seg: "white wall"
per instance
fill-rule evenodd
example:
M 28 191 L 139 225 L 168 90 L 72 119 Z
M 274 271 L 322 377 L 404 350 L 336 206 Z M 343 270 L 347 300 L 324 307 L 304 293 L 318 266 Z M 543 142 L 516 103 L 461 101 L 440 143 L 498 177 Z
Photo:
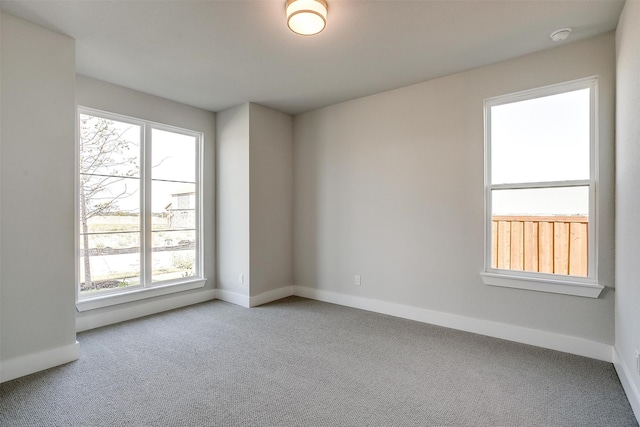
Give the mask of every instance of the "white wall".
M 614 335 L 614 291 L 609 288 L 597 299 L 487 286 L 483 285 L 479 275 L 483 267 L 483 99 L 599 74 L 600 145 L 600 218 L 601 240 L 599 261 L 601 285 L 613 286 L 613 215 L 614 35 L 608 34 L 585 41 L 568 44 L 539 53 L 313 111 L 294 117 L 294 281 L 297 294 L 308 296 L 324 295 L 327 301 L 375 301 L 361 307 L 373 307 L 383 301 L 396 314 L 418 308 L 469 323 L 481 321 L 490 328 L 505 325 L 522 328 L 517 331 L 545 331 L 560 343 L 566 335 L 577 342 L 595 343 L 601 358 L 610 359 Z M 354 275 L 361 275 L 362 286 L 354 286 Z
M 216 203 L 217 213 L 217 236 L 218 278 L 217 288 L 221 291 L 219 296 L 226 299 L 225 294 L 239 296 L 241 300 L 233 301 L 243 305 L 248 305 L 250 280 L 250 255 L 249 166 L 249 103 L 238 107 L 226 110 L 217 114 L 217 158 L 216 169 L 218 186 Z M 244 275 L 244 283 L 240 284 L 239 275 Z
M 71 39 L 2 13 L 1 22 L 1 95 L 1 189 L 2 209 L 1 216 L 0 337 L 0 381 L 8 380 L 78 358 L 78 348 L 75 341 L 74 272 L 74 202 L 75 123 L 75 42 Z
M 618 359 L 616 366 L 630 401 L 640 421 L 640 374 L 636 369 L 636 351 L 640 351 L 640 264 L 637 259 L 640 251 L 640 76 L 640 2 L 628 1 L 625 6 L 620 19 L 617 34 L 617 59 L 616 184 L 616 303 L 615 328 L 616 332 L 615 346 Z
M 253 297 L 282 288 L 288 289 L 290 294 L 293 280 L 293 256 L 292 252 L 293 238 L 293 130 L 293 120 L 291 116 L 256 104 L 250 104 L 250 187 L 251 201 L 250 205 L 251 237 L 250 249 L 251 253 L 251 282 L 250 295 Z
M 185 305 L 213 299 L 215 295 L 216 260 L 215 251 L 215 114 L 211 112 L 79 75 L 77 75 L 76 97 L 78 105 L 116 113 L 192 130 L 204 133 L 203 181 L 202 186 L 204 215 L 203 220 L 204 250 L 204 275 L 208 280 L 203 288 L 87 311 L 77 313 L 77 325 L 79 331 L 155 313 Z
M 222 299 L 246 306 L 254 306 L 292 294 L 292 234 L 293 230 L 292 193 L 292 116 L 255 104 L 250 103 L 218 113 L 217 135 L 218 153 L 217 171 L 218 175 L 218 255 L 219 259 L 218 296 Z M 245 277 L 242 285 L 239 280 L 241 273 Z

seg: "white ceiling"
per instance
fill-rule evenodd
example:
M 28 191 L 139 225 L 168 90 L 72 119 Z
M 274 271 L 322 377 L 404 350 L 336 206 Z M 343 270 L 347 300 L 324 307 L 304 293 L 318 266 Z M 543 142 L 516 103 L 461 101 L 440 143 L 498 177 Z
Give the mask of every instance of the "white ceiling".
M 244 1 L 184 0 L 163 1 L 137 0 L 90 1 L 86 0 L 2 0 L 3 11 L 72 37 L 76 40 L 78 73 L 123 86 L 217 112 L 247 102 L 254 102 L 293 114 L 493 63 L 559 45 L 549 40 L 549 34 L 558 28 L 573 27 L 574 31 L 566 43 L 586 38 L 615 29 L 624 0 L 490 0 L 398 1 L 329 0 L 328 24 L 324 32 L 310 37 L 295 35 L 286 26 L 283 0 Z

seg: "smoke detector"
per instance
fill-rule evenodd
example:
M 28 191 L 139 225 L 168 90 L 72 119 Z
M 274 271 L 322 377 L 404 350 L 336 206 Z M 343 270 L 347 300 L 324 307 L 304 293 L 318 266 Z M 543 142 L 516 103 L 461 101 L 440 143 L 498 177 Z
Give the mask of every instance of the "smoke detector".
M 555 31 L 550 34 L 550 39 L 555 42 L 559 42 L 564 40 L 568 38 L 572 30 L 572 28 L 563 28 Z

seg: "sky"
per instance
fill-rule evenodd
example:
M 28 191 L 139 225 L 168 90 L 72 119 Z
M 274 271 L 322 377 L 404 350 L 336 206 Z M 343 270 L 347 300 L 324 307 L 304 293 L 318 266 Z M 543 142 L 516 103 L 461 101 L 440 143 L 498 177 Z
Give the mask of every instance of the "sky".
M 491 184 L 504 184 L 574 180 L 588 180 L 590 171 L 590 88 L 565 93 L 506 104 L 491 106 Z M 493 190 L 493 214 L 499 215 L 540 214 L 559 215 L 588 214 L 588 187 L 515 190 Z

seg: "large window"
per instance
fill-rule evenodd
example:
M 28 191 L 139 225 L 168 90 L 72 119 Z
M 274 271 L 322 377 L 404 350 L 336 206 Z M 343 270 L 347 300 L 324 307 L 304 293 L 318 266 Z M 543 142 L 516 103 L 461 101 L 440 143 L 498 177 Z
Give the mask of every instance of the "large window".
M 202 254 L 200 185 L 202 141 L 201 133 L 79 107 L 78 160 L 78 289 L 79 301 L 142 291 L 172 285 L 182 285 L 201 280 L 203 276 Z
M 485 282 L 489 284 L 597 297 L 602 287 L 596 284 L 597 219 L 596 214 L 596 102 L 597 80 L 593 78 L 485 100 L 485 204 L 486 210 L 485 241 Z

